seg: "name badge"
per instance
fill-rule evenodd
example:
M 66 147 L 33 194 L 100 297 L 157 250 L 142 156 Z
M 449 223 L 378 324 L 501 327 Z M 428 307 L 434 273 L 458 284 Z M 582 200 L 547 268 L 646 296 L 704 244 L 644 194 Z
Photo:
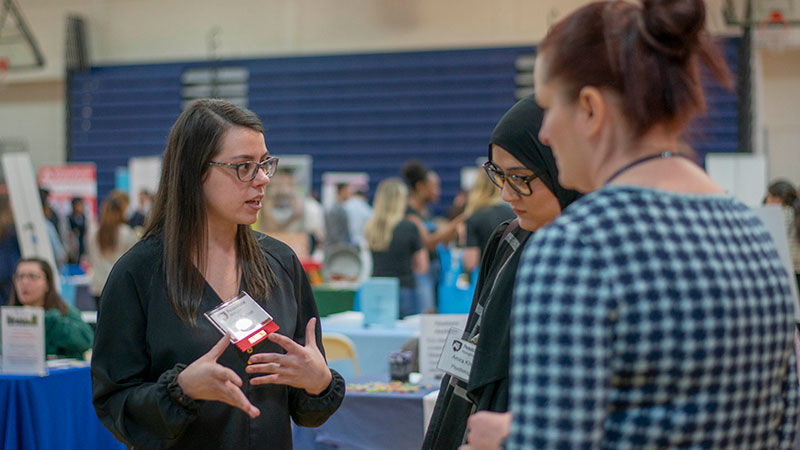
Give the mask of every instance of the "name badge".
M 477 345 L 461 338 L 463 332 L 457 328 L 452 327 L 449 331 L 438 362 L 437 367 L 446 373 L 464 382 L 468 382 L 475 351 Z
M 242 351 L 248 351 L 255 345 L 266 338 L 271 333 L 276 331 L 280 328 L 273 320 L 272 316 L 268 313 L 246 292 L 242 291 L 238 297 L 223 303 L 212 310 L 205 313 L 205 317 L 223 334 L 230 333 L 230 341 Z

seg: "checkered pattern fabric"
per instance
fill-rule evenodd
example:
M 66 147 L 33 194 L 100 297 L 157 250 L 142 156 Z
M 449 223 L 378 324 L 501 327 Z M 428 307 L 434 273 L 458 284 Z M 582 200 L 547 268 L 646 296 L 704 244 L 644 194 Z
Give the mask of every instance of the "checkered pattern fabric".
M 552 225 L 535 233 L 527 244 L 518 271 L 512 316 L 511 349 L 511 405 L 514 419 L 506 447 L 512 449 L 606 448 L 696 448 L 789 449 L 794 438 L 798 411 L 798 387 L 793 346 L 793 304 L 787 277 L 769 233 L 747 207 L 728 196 L 674 194 L 645 188 L 608 186 L 571 205 Z

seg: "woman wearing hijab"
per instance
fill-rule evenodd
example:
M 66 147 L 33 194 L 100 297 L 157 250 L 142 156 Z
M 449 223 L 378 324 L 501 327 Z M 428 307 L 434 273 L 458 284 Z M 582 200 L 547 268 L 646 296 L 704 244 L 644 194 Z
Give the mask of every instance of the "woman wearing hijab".
M 542 119 L 542 111 L 531 97 L 526 97 L 513 106 L 502 118 L 493 131 L 489 147 L 489 161 L 483 166 L 492 181 L 501 189 L 502 199 L 510 204 L 516 219 L 502 223 L 493 233 L 484 249 L 474 299 L 462 338 L 476 345 L 468 381 L 449 374 L 443 377 L 437 401 L 422 449 L 455 449 L 464 442 L 468 417 L 475 411 L 505 412 L 508 408 L 509 366 L 509 338 L 511 299 L 516 271 L 522 247 L 531 234 L 557 217 L 580 194 L 558 185 L 558 173 L 552 151 L 537 139 Z

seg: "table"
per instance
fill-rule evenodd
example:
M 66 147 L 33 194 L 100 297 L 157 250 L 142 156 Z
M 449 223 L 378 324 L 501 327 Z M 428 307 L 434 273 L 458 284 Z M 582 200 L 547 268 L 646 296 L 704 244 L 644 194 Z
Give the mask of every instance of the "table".
M 322 426 L 315 428 L 293 427 L 294 449 L 299 450 L 324 450 L 333 449 L 372 450 L 376 449 L 393 450 L 420 449 L 424 438 L 423 397 L 439 386 L 427 386 L 414 393 L 383 393 L 347 392 L 340 408 Z M 384 374 L 381 379 L 387 380 L 388 376 Z M 364 377 L 359 377 L 359 381 L 364 382 Z
M 117 441 L 110 432 L 103 427 L 96 415 L 91 400 L 91 388 L 90 369 L 87 365 L 80 367 L 50 369 L 50 375 L 43 377 L 28 375 L 0 375 L 0 416 L 2 423 L 0 430 L 0 443 L 5 450 L 54 449 L 97 449 L 102 450 L 125 449 L 124 445 Z
M 357 324 L 342 324 L 322 319 L 322 327 L 323 333 L 338 333 L 346 335 L 353 341 L 362 375 L 374 375 L 388 372 L 388 357 L 389 353 L 400 350 L 405 342 L 414 337 L 419 337 L 419 328 L 410 327 L 380 328 L 376 327 L 366 328 Z M 353 373 L 347 361 L 344 367 L 337 361 L 331 363 L 331 367 L 342 373 L 345 378 L 352 378 L 347 375 Z

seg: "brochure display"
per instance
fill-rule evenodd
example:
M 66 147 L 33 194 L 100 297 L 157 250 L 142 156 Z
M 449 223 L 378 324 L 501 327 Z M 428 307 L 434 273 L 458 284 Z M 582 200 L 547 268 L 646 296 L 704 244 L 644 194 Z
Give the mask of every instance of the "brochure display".
M 0 308 L 0 319 L 2 323 L 2 374 L 31 374 L 43 376 L 47 374 L 47 368 L 45 362 L 45 348 L 44 309 L 40 307 L 4 306 Z

